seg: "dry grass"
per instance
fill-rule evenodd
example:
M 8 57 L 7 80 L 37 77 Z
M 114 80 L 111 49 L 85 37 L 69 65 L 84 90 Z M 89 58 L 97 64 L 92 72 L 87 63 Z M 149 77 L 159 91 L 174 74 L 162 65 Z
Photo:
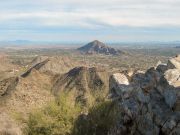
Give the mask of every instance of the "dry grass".
M 0 117 L 0 135 L 22 135 L 21 129 L 20 128 L 18 124 L 13 120 L 11 120 L 13 119 L 9 117 L 6 113 L 2 112 L 4 110 L 1 110 Z

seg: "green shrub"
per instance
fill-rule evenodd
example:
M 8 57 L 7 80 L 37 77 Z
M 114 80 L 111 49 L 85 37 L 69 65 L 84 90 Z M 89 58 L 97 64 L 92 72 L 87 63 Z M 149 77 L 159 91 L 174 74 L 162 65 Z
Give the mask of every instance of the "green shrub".
M 76 122 L 73 130 L 73 134 L 76 135 L 107 135 L 107 134 L 110 129 L 110 128 L 114 126 L 116 121 L 118 117 L 118 109 L 116 104 L 110 101 L 103 101 L 99 103 L 90 108 L 89 111 L 88 115 L 83 115 L 79 116 L 79 117 Z
M 28 120 L 27 125 L 27 127 L 25 133 L 29 135 L 70 135 L 74 124 L 75 119 L 76 119 L 80 112 L 80 110 L 81 110 L 79 105 L 75 105 L 70 99 L 71 99 L 69 95 L 67 94 L 61 94 L 61 95 L 56 101 L 51 103 L 44 108 L 44 109 L 31 113 Z

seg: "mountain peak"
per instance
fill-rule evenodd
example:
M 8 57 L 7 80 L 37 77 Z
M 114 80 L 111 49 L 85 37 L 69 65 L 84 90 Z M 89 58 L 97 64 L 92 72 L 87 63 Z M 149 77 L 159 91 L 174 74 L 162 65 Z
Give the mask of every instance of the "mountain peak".
M 91 42 L 82 47 L 78 48 L 79 51 L 86 54 L 98 54 L 113 55 L 117 55 L 121 53 L 122 53 L 122 51 L 115 49 L 111 47 L 109 47 L 105 44 L 104 43 L 97 40 L 95 40 Z

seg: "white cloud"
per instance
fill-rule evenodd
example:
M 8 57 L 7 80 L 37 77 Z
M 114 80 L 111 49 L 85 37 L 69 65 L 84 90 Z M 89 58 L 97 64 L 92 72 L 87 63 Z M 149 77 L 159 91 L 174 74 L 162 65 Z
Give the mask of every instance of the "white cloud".
M 26 21 L 27 18 L 33 19 L 38 18 L 42 19 L 43 22 L 48 22 L 45 24 L 51 24 L 60 25 L 62 21 L 67 24 L 72 22 L 70 21 L 83 21 L 89 19 L 93 19 L 97 21 L 105 23 L 116 26 L 119 25 L 137 26 L 164 25 L 178 25 L 180 20 L 180 0 L 90 0 L 38 0 L 40 1 L 34 0 L 29 1 L 19 0 L 13 0 L 15 1 L 6 0 L 5 2 L 1 2 L 0 15 L 0 21 L 15 20 L 20 19 Z M 8 6 L 12 7 L 14 8 L 8 8 Z
M 86 29 L 101 29 L 105 28 L 115 30 L 121 26 L 136 27 L 180 27 L 180 0 L 8 0 L 0 2 L 0 24 L 7 28 L 7 24 L 13 24 L 14 27 L 21 25 L 21 24 L 29 26 L 31 25 L 34 26 L 54 27 L 77 28 L 75 27 Z

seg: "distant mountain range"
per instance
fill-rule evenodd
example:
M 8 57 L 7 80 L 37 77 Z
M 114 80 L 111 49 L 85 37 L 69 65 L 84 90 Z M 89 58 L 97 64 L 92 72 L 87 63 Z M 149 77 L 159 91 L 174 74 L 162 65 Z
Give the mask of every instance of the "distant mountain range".
M 32 47 L 69 47 L 76 48 L 81 46 L 85 44 L 85 42 L 79 42 L 67 41 L 69 42 L 63 41 L 41 41 L 23 40 L 3 40 L 5 41 L 0 41 L 0 47 L 25 47 L 29 46 Z M 113 41 L 115 42 L 107 42 L 108 46 L 112 48 L 125 47 L 146 47 L 150 48 L 157 47 L 170 47 L 174 48 L 175 47 L 179 48 L 180 44 L 180 41 L 169 41 L 165 42 L 161 41 L 148 41 L 140 42 L 134 41 L 136 42 L 131 41 L 123 42 L 119 42 Z M 105 45 L 104 42 L 103 44 Z M 97 39 L 96 41 L 98 41 Z

